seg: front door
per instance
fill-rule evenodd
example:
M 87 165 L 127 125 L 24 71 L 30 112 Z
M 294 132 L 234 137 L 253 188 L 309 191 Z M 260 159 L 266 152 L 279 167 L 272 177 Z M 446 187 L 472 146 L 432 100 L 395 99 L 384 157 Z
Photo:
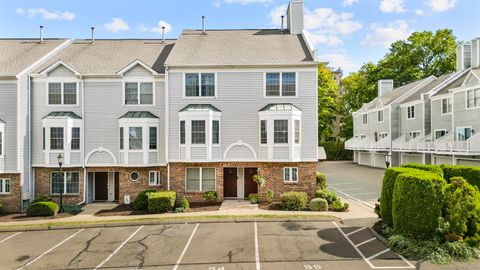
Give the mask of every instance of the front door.
M 108 200 L 108 184 L 107 186 L 108 180 L 108 173 L 106 172 L 95 172 L 95 181 L 94 179 L 95 185 L 94 183 L 95 191 L 95 201 L 104 201 Z
M 257 168 L 245 168 L 244 171 L 244 194 L 245 198 L 248 198 L 248 195 L 252 193 L 258 193 L 258 186 L 256 182 L 254 180 L 253 176 L 257 174 Z
M 237 169 L 235 168 L 224 168 L 224 197 L 237 197 Z

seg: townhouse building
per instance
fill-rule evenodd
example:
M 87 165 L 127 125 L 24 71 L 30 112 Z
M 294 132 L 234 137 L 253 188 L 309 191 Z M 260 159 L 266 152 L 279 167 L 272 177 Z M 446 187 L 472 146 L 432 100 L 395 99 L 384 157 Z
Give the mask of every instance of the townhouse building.
M 306 191 L 311 197 L 315 190 L 315 177 L 317 157 L 317 63 L 314 49 L 306 37 L 303 28 L 303 1 L 290 1 L 286 17 L 286 26 L 279 29 L 214 29 L 184 30 L 177 40 L 153 39 L 146 40 L 130 39 L 115 40 L 87 39 L 67 41 L 46 57 L 47 52 L 39 53 L 43 60 L 24 73 L 28 76 L 26 105 L 22 105 L 30 122 L 24 130 L 28 147 L 23 155 L 30 158 L 19 162 L 28 173 L 16 177 L 0 174 L 0 178 L 9 179 L 10 190 L 0 195 L 0 203 L 13 206 L 8 211 L 20 211 L 37 195 L 47 195 L 57 200 L 62 192 L 64 202 L 83 204 L 98 201 L 116 201 L 129 204 L 140 191 L 147 189 L 175 190 L 179 197 L 186 197 L 192 201 L 201 200 L 205 191 L 216 190 L 221 201 L 225 198 L 246 198 L 251 193 L 258 193 L 262 197 L 269 188 L 278 195 L 287 190 Z M 254 175 L 263 175 L 267 184 L 261 189 L 254 181 Z M 12 114 L 0 108 L 0 119 L 8 121 Z M 17 158 L 23 153 L 13 153 L 4 156 Z M 26 188 L 23 192 L 13 192 L 13 187 Z M 9 147 L 14 140 L 8 137 L 4 140 Z M 19 196 L 24 199 L 23 203 L 14 200 Z
M 433 76 L 413 83 L 419 85 L 414 89 L 408 90 L 409 85 L 400 87 L 391 91 L 402 92 L 403 98 L 389 108 L 395 112 L 387 122 L 390 128 L 391 137 L 385 139 L 380 150 L 375 138 L 378 134 L 379 127 L 377 123 L 366 127 L 362 121 L 370 117 L 368 109 L 374 107 L 376 103 L 387 95 L 382 93 L 370 103 L 364 105 L 359 111 L 355 112 L 354 132 L 355 136 L 346 142 L 346 148 L 354 151 L 355 162 L 364 165 L 376 167 L 385 167 L 387 159 L 394 166 L 409 163 L 434 164 L 443 164 L 480 165 L 480 159 L 477 155 L 480 151 L 479 138 L 475 132 L 479 125 L 478 118 L 480 114 L 479 108 L 480 84 L 477 77 L 479 73 L 480 59 L 479 38 L 458 47 L 457 52 L 457 71 L 437 78 Z

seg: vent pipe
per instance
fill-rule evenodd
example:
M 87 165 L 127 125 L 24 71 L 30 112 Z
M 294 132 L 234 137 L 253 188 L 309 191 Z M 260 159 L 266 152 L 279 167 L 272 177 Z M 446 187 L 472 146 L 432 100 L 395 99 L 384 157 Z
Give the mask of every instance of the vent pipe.
M 206 34 L 205 25 L 205 16 L 202 16 L 202 33 L 205 34 Z
M 162 26 L 162 43 L 165 43 L 165 26 Z
M 91 43 L 94 43 L 95 39 L 94 36 L 94 32 L 95 28 L 93 27 L 91 27 Z
M 43 28 L 45 28 L 41 25 L 39 26 L 40 36 L 40 43 L 44 43 L 43 32 Z
M 281 15 L 281 32 L 283 35 L 284 25 L 284 15 Z

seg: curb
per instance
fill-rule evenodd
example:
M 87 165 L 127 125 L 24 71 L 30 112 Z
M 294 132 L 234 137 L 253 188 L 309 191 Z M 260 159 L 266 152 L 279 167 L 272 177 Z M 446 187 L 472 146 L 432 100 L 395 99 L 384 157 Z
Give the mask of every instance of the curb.
M 380 241 L 384 244 L 386 245 L 388 244 L 388 240 L 375 231 L 372 227 L 368 227 L 368 228 L 373 235 Z

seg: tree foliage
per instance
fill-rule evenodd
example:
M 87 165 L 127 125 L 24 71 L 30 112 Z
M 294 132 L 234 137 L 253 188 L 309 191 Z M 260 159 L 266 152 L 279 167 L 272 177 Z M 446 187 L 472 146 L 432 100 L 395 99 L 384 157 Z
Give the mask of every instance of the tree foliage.
M 327 138 L 329 138 L 333 131 L 332 125 L 335 120 L 335 116 L 339 111 L 339 105 L 338 86 L 335 81 L 333 73 L 325 64 L 321 63 L 318 68 L 318 130 L 319 142 L 323 141 Z

